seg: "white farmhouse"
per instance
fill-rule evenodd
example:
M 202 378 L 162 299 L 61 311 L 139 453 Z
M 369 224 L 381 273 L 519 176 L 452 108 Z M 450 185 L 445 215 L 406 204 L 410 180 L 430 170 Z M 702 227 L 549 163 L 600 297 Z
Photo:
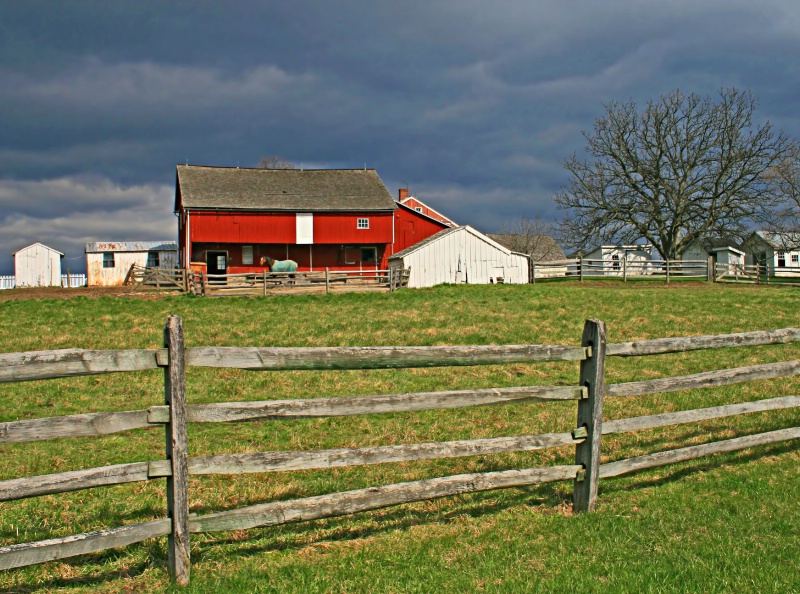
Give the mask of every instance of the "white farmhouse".
M 178 250 L 177 243 L 173 241 L 152 241 L 148 242 L 94 242 L 85 244 L 85 248 L 87 268 L 87 286 L 118 286 L 123 284 L 132 265 L 150 268 L 174 269 L 178 267 Z
M 15 279 L 16 287 L 30 287 L 61 286 L 61 260 L 65 254 L 40 243 L 35 243 L 13 253 L 15 261 Z
M 800 234 L 780 233 L 771 233 L 763 231 L 756 231 L 748 237 L 744 244 L 747 251 L 747 265 L 759 264 L 768 267 L 769 273 L 778 276 L 796 276 L 800 271 Z
M 428 287 L 444 283 L 467 284 L 484 284 L 497 283 L 524 284 L 528 283 L 529 259 L 526 255 L 511 251 L 469 226 L 460 226 L 443 230 L 389 257 L 389 265 L 390 269 L 411 268 L 408 286 L 413 288 Z

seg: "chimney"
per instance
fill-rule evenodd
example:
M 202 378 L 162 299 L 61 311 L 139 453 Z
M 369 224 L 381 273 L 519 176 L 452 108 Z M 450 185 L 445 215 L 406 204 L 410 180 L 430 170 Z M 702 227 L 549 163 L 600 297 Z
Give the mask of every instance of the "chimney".
M 408 188 L 400 188 L 399 190 L 398 197 L 398 201 L 401 201 L 400 202 L 409 197 L 409 192 Z

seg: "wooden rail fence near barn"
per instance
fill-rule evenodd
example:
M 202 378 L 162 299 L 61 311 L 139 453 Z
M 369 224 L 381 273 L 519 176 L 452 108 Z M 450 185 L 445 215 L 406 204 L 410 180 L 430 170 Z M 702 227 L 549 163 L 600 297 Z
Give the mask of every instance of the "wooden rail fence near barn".
M 392 291 L 407 286 L 411 269 L 366 270 L 362 271 L 333 271 L 326 267 L 323 271 L 311 272 L 279 273 L 264 271 L 260 273 L 207 274 L 203 272 L 193 272 L 189 277 L 188 290 L 194 294 L 208 296 L 252 295 L 324 293 L 344 292 Z
M 145 410 L 94 413 L 0 423 L 0 443 L 18 443 L 57 438 L 103 435 L 145 427 L 164 426 L 167 438 L 164 459 L 0 481 L 0 500 L 5 501 L 103 486 L 165 479 L 167 484 L 166 518 L 65 537 L 0 547 L 0 569 L 9 569 L 132 544 L 154 537 L 168 536 L 168 567 L 178 584 L 188 584 L 190 569 L 190 533 L 235 530 L 344 515 L 405 503 L 465 493 L 567 480 L 574 481 L 574 510 L 587 512 L 595 507 L 599 479 L 707 455 L 800 438 L 800 426 L 600 464 L 602 435 L 800 406 L 800 397 L 790 395 L 752 402 L 603 422 L 603 399 L 710 387 L 800 374 L 800 361 L 796 360 L 605 386 L 605 366 L 607 357 L 629 357 L 698 350 L 800 342 L 800 328 L 723 335 L 658 339 L 606 345 L 605 323 L 587 319 L 580 346 L 534 345 L 424 347 L 326 347 L 304 348 L 234 347 L 185 347 L 181 317 L 170 316 L 166 322 L 164 348 L 153 350 L 92 351 L 77 349 L 0 354 L 0 383 L 164 368 L 165 402 Z M 188 457 L 187 424 L 357 415 L 564 400 L 577 401 L 576 427 L 568 432 L 415 444 L 305 451 L 284 451 Z M 251 371 L 376 369 L 576 361 L 581 373 L 575 386 L 536 386 L 272 401 L 186 404 L 185 366 L 246 369 Z M 445 476 L 285 501 L 268 502 L 232 510 L 197 515 L 189 513 L 188 475 L 259 473 L 448 458 L 569 446 L 576 446 L 575 464 Z

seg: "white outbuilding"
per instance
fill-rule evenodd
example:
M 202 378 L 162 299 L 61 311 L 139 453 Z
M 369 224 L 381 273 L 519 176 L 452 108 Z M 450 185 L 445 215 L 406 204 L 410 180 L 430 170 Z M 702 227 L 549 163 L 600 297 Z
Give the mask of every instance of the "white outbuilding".
M 529 259 L 527 255 L 511 251 L 470 226 L 460 226 L 443 230 L 414 245 L 407 248 L 391 256 L 388 261 L 390 269 L 411 268 L 408 286 L 413 288 L 428 287 L 443 283 L 466 284 L 487 284 L 494 283 L 525 284 L 529 282 Z
M 178 250 L 177 243 L 173 241 L 146 241 L 142 242 L 94 242 L 85 244 L 87 271 L 87 286 L 121 286 L 133 264 L 145 268 L 173 269 L 178 267 Z
M 16 287 L 32 287 L 61 286 L 61 260 L 65 254 L 40 243 L 34 243 L 13 253 L 15 264 L 15 281 Z

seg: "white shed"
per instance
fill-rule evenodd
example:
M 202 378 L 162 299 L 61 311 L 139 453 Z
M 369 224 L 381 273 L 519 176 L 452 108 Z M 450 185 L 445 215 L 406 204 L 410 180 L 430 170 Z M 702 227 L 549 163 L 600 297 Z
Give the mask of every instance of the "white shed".
M 590 275 L 623 276 L 627 267 L 627 275 L 643 275 L 652 274 L 654 270 L 651 263 L 654 249 L 652 245 L 646 244 L 631 244 L 627 245 L 602 245 L 583 255 L 579 251 L 571 257 L 580 257 L 590 262 L 586 264 Z
M 469 226 L 461 226 L 443 230 L 414 245 L 395 254 L 389 258 L 389 267 L 394 269 L 403 268 L 411 268 L 408 286 L 413 288 L 428 287 L 443 283 L 480 284 L 500 283 L 525 284 L 529 282 L 529 259 L 526 255 L 511 251 Z
M 152 268 L 173 269 L 178 267 L 178 250 L 177 243 L 173 241 L 148 241 L 144 242 L 101 242 L 85 243 L 87 270 L 87 286 L 119 286 L 123 284 L 130 268 L 134 264 L 143 267 Z
M 28 287 L 61 286 L 61 260 L 65 254 L 40 243 L 35 243 L 13 253 L 15 261 L 15 279 L 16 287 Z

